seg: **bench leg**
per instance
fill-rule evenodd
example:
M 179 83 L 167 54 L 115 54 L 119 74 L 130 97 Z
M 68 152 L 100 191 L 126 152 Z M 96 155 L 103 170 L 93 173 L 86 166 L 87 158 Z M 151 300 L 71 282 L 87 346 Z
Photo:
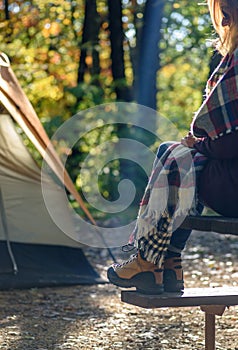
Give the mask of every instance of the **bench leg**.
M 214 314 L 210 314 L 206 312 L 205 313 L 205 350 L 215 350 L 215 316 Z
M 205 350 L 215 350 L 215 315 L 219 315 L 220 316 L 224 313 L 226 306 L 220 305 L 208 305 L 204 306 L 201 306 L 201 310 L 205 312 Z

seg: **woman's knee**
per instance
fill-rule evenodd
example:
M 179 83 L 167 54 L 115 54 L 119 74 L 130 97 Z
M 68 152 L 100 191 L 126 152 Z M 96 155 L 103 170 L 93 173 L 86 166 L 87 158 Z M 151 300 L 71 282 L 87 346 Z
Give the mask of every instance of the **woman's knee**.
M 169 147 L 175 143 L 174 141 L 166 141 L 168 142 L 164 142 L 160 144 L 157 152 L 157 157 L 161 157 Z

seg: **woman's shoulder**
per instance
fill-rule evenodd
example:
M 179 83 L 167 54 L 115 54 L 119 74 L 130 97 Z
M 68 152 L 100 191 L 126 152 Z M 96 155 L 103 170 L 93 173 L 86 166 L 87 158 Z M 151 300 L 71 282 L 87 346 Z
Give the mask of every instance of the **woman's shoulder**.
M 238 46 L 233 52 L 232 54 L 228 55 L 228 68 L 229 66 L 231 67 L 238 66 Z
M 238 47 L 234 50 L 233 54 L 235 58 L 238 58 Z

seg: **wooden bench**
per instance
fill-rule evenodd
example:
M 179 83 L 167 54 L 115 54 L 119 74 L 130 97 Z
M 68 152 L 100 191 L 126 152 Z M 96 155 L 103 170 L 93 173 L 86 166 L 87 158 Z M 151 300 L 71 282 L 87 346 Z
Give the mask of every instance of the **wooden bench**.
M 199 306 L 205 313 L 205 350 L 215 350 L 215 316 L 217 315 L 221 316 L 225 312 L 226 307 L 238 305 L 238 287 L 231 287 L 229 288 L 223 287 L 217 288 L 185 288 L 184 293 L 164 293 L 160 295 L 150 295 L 142 294 L 134 290 L 122 291 L 121 296 L 122 301 L 134 305 L 144 308 L 180 307 L 195 307 Z M 188 216 L 181 226 L 183 228 L 207 232 L 216 232 L 222 234 L 229 234 L 238 236 L 238 218 L 228 218 L 220 216 L 202 216 L 198 217 L 194 216 Z
M 238 218 L 230 218 L 219 216 L 188 216 L 184 221 L 181 226 L 181 228 L 191 229 L 194 230 L 208 232 L 214 232 L 222 234 L 229 234 L 238 236 Z

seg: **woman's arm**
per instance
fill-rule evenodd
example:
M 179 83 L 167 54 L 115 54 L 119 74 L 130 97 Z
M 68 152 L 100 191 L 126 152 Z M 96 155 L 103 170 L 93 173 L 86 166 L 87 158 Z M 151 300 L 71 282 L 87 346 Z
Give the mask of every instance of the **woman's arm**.
M 238 131 L 234 131 L 219 138 L 214 140 L 208 137 L 201 139 L 195 138 L 193 135 L 189 134 L 183 139 L 182 138 L 181 143 L 188 147 L 194 148 L 201 153 L 211 158 L 216 159 L 227 159 L 238 158 Z

